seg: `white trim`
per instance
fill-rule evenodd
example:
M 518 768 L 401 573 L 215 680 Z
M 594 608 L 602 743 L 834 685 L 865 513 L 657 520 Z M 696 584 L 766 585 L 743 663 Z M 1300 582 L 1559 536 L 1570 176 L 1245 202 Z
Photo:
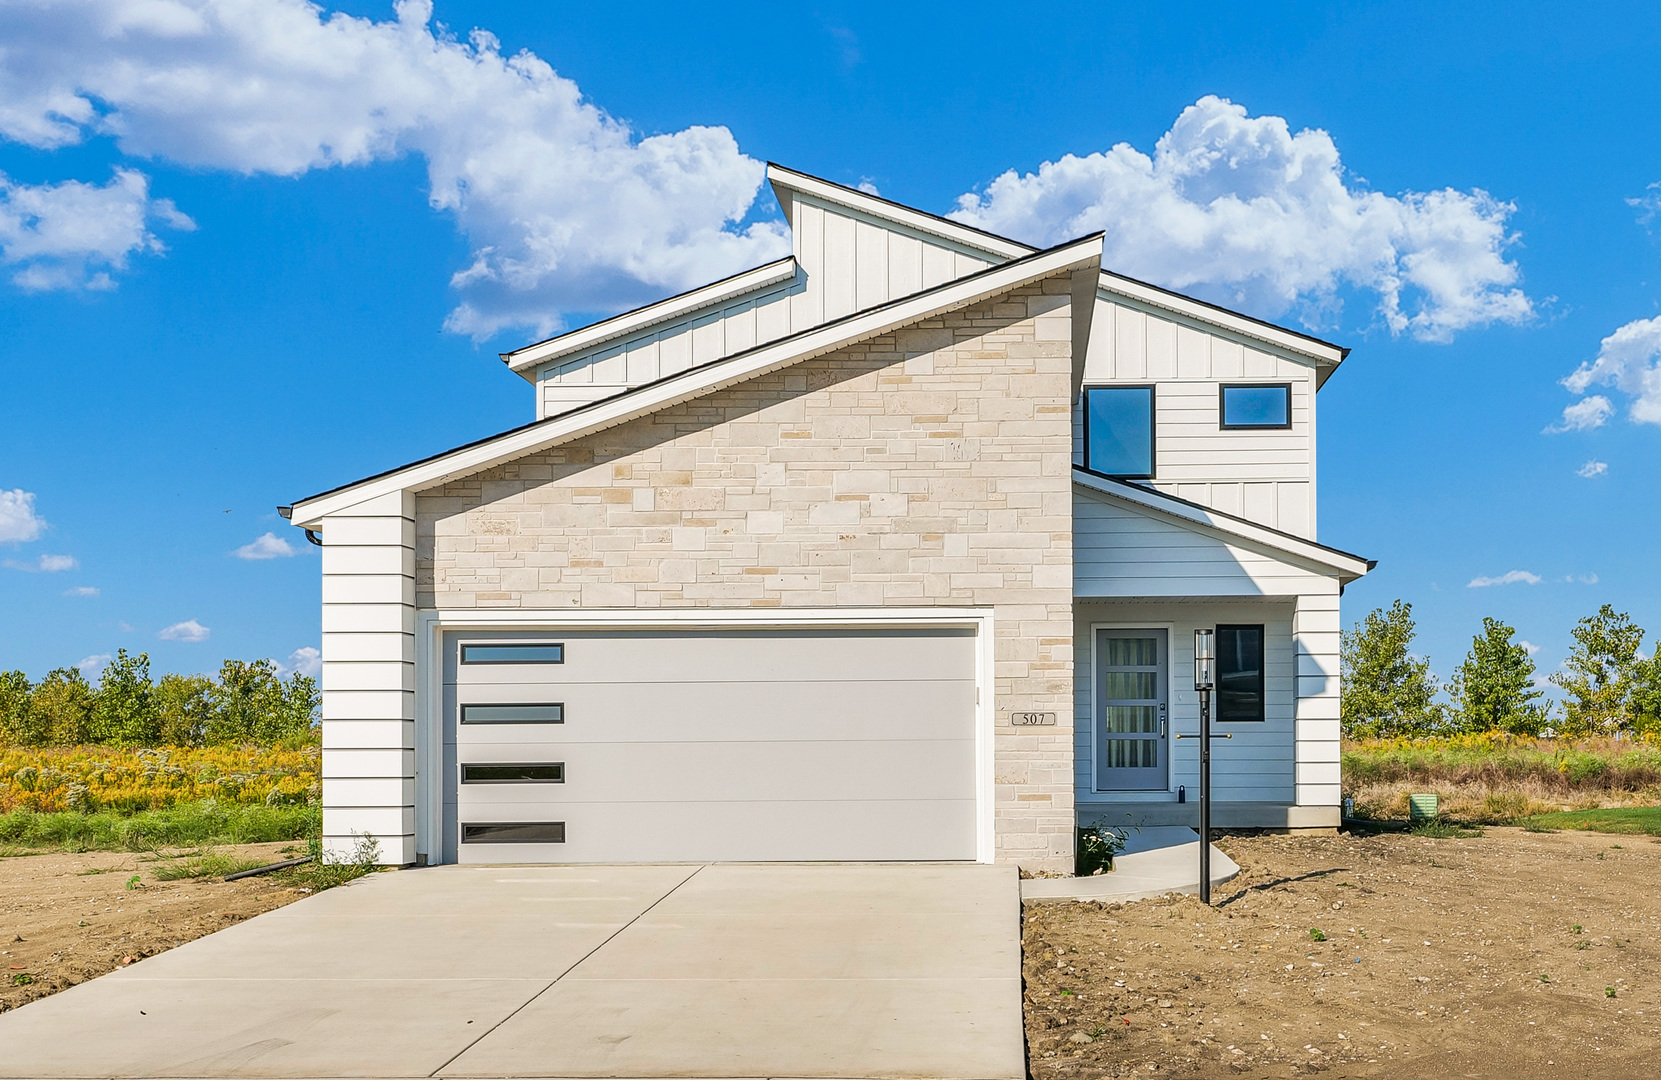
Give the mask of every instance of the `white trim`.
M 1173 656 L 1175 637 L 1173 622 L 1143 621 L 1139 622 L 1094 622 L 1089 624 L 1091 660 L 1089 675 L 1090 679 L 1089 741 L 1090 749 L 1090 796 L 1117 795 L 1145 797 L 1161 794 L 1161 789 L 1114 790 L 1108 791 L 1100 790 L 1097 769 L 1099 758 L 1096 745 L 1097 689 L 1100 660 L 1097 639 L 1097 630 L 1162 630 L 1166 633 L 1165 682 L 1164 694 L 1166 731 L 1165 742 L 1167 785 L 1163 792 L 1169 795 L 1173 773 L 1175 733 L 1171 715 L 1173 710 L 1172 673 L 1174 669 Z
M 794 216 L 790 203 L 779 190 L 797 192 L 878 220 L 943 239 L 959 247 L 994 258 L 1015 259 L 1039 250 L 1017 241 L 996 236 L 770 163 L 766 174 L 793 224 Z M 1322 365 L 1337 366 L 1345 356 L 1341 348 L 1177 294 L 1102 269 L 1099 281 L 1099 296 L 1112 300 L 1126 300 L 1170 313 L 1311 359 Z
M 704 307 L 723 303 L 738 296 L 796 278 L 798 265 L 792 255 L 706 286 L 504 354 L 502 358 L 510 370 L 522 373 L 525 369 L 560 358 L 695 312 Z
M 422 491 L 563 442 L 595 433 L 639 417 L 841 348 L 851 343 L 892 331 L 942 311 L 966 307 L 1031 282 L 1079 269 L 1099 267 L 1101 237 L 1086 238 L 1003 267 L 997 267 L 722 360 L 713 362 L 571 413 L 565 414 L 294 504 L 291 524 L 312 529 L 326 516 L 393 491 Z
M 1178 500 L 1159 491 L 1093 474 L 1075 465 L 1073 471 L 1074 485 L 1121 501 L 1139 509 L 1163 516 L 1184 527 L 1194 527 L 1260 548 L 1273 557 L 1296 560 L 1325 575 L 1334 577 L 1346 584 L 1363 576 L 1371 570 L 1369 564 L 1360 558 L 1209 509 Z
M 432 785 L 433 761 L 442 759 L 443 719 L 443 632 L 462 630 L 544 630 L 624 628 L 817 628 L 830 626 L 909 627 L 961 627 L 975 630 L 977 703 L 975 720 L 976 862 L 991 863 L 995 857 L 995 790 L 994 777 L 995 691 L 994 614 L 991 608 L 831 608 L 823 609 L 756 609 L 659 611 L 635 609 L 570 611 L 552 610 L 418 610 L 416 644 L 418 670 L 425 664 L 426 679 L 417 681 L 415 702 L 417 779 L 416 848 L 434 862 L 442 856 L 442 785 Z
M 953 244 L 996 260 L 1021 258 L 1038 250 L 1020 242 L 990 234 L 777 165 L 769 163 L 766 177 L 777 193 L 779 188 L 802 193 L 820 201 L 842 207 L 873 218 L 946 240 Z M 794 215 L 789 201 L 779 194 L 779 198 L 794 226 Z

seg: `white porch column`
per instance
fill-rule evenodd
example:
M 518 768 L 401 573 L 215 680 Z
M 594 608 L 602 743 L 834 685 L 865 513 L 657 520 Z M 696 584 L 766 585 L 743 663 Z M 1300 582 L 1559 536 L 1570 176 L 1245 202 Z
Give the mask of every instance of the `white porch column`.
M 415 623 L 414 493 L 394 492 L 329 515 L 323 520 L 322 649 L 323 830 L 325 851 L 333 858 L 351 858 L 361 835 L 375 837 L 383 864 L 400 865 L 415 862 L 415 753 L 414 746 Z
M 1339 691 L 1339 646 L 1341 629 L 1338 582 L 1328 579 L 1329 590 L 1299 594 L 1292 622 L 1296 656 L 1296 741 L 1295 774 L 1297 811 L 1291 825 L 1330 826 L 1339 824 L 1341 789 Z

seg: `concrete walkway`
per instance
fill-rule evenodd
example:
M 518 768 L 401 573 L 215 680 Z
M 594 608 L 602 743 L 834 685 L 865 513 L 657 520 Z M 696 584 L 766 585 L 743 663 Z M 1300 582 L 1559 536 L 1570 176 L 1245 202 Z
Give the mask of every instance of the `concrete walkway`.
M 275 911 L 0 1016 L 0 1077 L 925 1077 L 1024 1078 L 1018 891 L 1013 868 L 969 865 L 718 865 L 701 866 L 435 868 L 377 875 Z
M 1074 900 L 1125 902 L 1177 893 L 1197 894 L 1199 878 L 1198 864 L 1199 846 L 1197 830 L 1178 826 L 1159 826 L 1128 830 L 1125 851 L 1115 858 L 1113 871 L 1094 876 L 1074 878 L 1038 878 L 1021 881 L 1022 901 L 1053 901 Z M 1210 869 L 1213 888 L 1238 876 L 1240 867 L 1212 844 Z

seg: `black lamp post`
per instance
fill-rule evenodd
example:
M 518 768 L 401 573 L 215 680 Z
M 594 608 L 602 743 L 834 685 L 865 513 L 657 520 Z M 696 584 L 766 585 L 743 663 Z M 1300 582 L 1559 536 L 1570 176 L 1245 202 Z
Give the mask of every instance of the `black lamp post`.
M 1210 844 L 1211 780 L 1211 734 L 1210 697 L 1215 685 L 1215 671 L 1216 661 L 1213 629 L 1196 629 L 1195 634 L 1195 688 L 1199 696 L 1199 783 L 1200 791 L 1199 814 L 1199 896 L 1203 904 L 1209 905 L 1211 901 Z

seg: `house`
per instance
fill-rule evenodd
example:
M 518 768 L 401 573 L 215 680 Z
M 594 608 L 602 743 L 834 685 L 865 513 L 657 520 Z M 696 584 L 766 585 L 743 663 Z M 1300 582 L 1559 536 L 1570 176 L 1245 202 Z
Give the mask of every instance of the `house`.
M 1104 270 L 1099 235 L 1040 250 L 777 166 L 768 175 L 793 232 L 792 256 L 503 356 L 536 391 L 534 422 L 300 501 L 283 512 L 322 544 L 324 826 L 328 848 L 341 853 L 370 833 L 388 863 L 766 860 L 980 860 L 1069 872 L 1079 823 L 1168 824 L 1195 820 L 1197 720 L 1192 631 L 1215 627 L 1220 657 L 1213 821 L 1220 825 L 1328 829 L 1339 824 L 1338 598 L 1372 564 L 1316 541 L 1316 396 L 1347 350 Z

